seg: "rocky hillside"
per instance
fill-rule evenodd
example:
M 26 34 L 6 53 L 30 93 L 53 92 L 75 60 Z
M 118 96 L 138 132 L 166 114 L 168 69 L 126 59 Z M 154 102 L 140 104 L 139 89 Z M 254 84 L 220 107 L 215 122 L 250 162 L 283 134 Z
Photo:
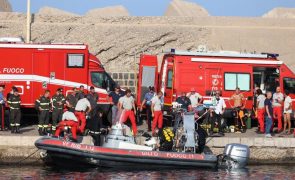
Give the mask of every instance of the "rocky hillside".
M 196 17 L 200 17 L 209 16 L 209 15 L 208 11 L 204 8 L 195 3 L 190 2 L 182 0 L 173 0 L 168 7 L 165 13 L 165 16 L 179 16 Z
M 0 0 L 0 12 L 11 12 L 12 10 L 11 6 L 8 0 Z
M 280 59 L 287 63 L 295 71 L 295 53 L 294 49 L 295 45 L 295 19 L 289 18 L 250 18 L 228 17 L 211 17 L 207 11 L 198 5 L 180 0 L 174 0 L 170 5 L 165 16 L 161 17 L 136 17 L 130 16 L 127 10 L 121 6 L 110 7 L 91 10 L 84 16 L 80 16 L 53 8 L 43 8 L 36 14 L 32 16 L 32 42 L 37 43 L 51 42 L 60 43 L 82 42 L 89 45 L 90 51 L 100 59 L 108 71 L 119 72 L 136 72 L 140 53 L 156 54 L 160 59 L 164 51 L 174 48 L 181 50 L 196 50 L 199 45 L 206 45 L 207 49 L 216 51 L 223 50 L 246 52 L 271 52 L 280 54 Z M 20 36 L 25 37 L 25 29 L 26 15 L 19 13 L 8 13 L 2 12 L 0 15 L 0 36 Z
M 275 8 L 263 15 L 264 18 L 285 18 L 283 19 L 290 18 L 295 18 L 295 8 Z

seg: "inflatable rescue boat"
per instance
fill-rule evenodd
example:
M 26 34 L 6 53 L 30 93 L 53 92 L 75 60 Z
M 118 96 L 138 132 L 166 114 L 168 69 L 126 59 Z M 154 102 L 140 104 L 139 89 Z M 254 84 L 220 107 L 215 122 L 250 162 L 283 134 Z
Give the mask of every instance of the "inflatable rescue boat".
M 237 168 L 245 167 L 247 163 L 249 155 L 249 149 L 247 146 L 239 144 L 231 144 L 226 147 L 223 156 L 216 156 L 212 154 L 198 154 L 190 152 L 166 152 L 153 150 L 154 148 L 142 145 L 137 145 L 132 136 L 124 135 L 125 130 L 121 127 L 113 127 L 111 132 L 106 137 L 102 146 L 96 146 L 87 144 L 83 144 L 64 140 L 64 138 L 59 138 L 47 136 L 42 137 L 35 142 L 35 146 L 41 150 L 43 150 L 41 155 L 46 162 L 60 165 L 85 166 L 93 166 L 113 168 L 118 167 L 128 168 L 128 167 L 153 168 L 161 167 L 186 168 L 194 168 L 198 167 L 205 168 L 214 168 L 222 163 Z

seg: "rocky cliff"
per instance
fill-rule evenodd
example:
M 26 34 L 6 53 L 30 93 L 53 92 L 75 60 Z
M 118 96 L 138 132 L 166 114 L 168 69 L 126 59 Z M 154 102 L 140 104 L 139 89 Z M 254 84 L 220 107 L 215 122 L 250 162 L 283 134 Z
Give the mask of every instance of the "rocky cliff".
M 173 48 L 184 50 L 196 50 L 198 45 L 205 45 L 211 50 L 228 50 L 244 52 L 272 52 L 279 53 L 281 60 L 294 67 L 295 45 L 295 19 L 280 19 L 217 17 L 204 17 L 200 18 L 196 17 L 114 17 L 58 16 L 37 14 L 33 16 L 32 29 L 32 41 L 36 43 L 47 42 L 82 42 L 88 44 L 91 52 L 101 59 L 107 70 L 126 72 L 134 71 L 137 67 L 138 58 L 141 53 L 149 53 L 161 56 L 163 51 Z M 25 37 L 25 23 L 26 15 L 18 13 L 6 13 L 2 12 L 0 15 L 0 36 L 21 36 Z
M 0 0 L 0 12 L 11 12 L 12 10 L 12 8 L 8 0 Z
M 195 3 L 190 2 L 182 0 L 173 0 L 168 7 L 165 13 L 165 16 L 178 16 L 197 17 L 204 17 L 209 16 L 209 15 L 208 11 L 204 8 Z
M 263 15 L 264 18 L 285 18 L 283 19 L 290 18 L 295 18 L 295 8 L 275 8 Z

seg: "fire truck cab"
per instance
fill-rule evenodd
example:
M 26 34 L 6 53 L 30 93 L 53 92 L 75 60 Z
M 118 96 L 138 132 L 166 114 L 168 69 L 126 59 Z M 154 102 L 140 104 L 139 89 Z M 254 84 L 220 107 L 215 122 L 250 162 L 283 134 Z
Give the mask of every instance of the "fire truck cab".
M 261 88 L 263 92 L 270 91 L 274 92 L 277 86 L 281 87 L 282 92 L 288 90 L 293 101 L 293 110 L 295 107 L 295 75 L 282 61 L 278 60 L 278 54 L 263 53 L 261 54 L 244 53 L 224 51 L 220 52 L 198 52 L 178 51 L 172 48 L 170 52 L 164 53 L 162 63 L 158 72 L 158 67 L 157 56 L 149 55 L 141 55 L 140 59 L 138 84 L 137 103 L 141 103 L 148 86 L 153 86 L 159 91 L 164 92 L 164 114 L 168 114 L 173 102 L 181 92 L 189 92 L 193 88 L 204 97 L 202 99 L 209 99 L 216 90 L 220 90 L 224 99 L 225 99 L 228 111 L 231 107 L 229 103 L 230 98 L 234 93 L 238 86 L 246 99 L 245 104 L 247 109 L 251 110 L 254 104 L 254 89 L 256 85 Z
M 89 52 L 87 45 L 81 44 L 35 44 L 13 43 L 0 43 L 0 84 L 4 84 L 6 87 L 5 93 L 9 93 L 12 87 L 13 86 L 17 87 L 21 96 L 22 102 L 22 106 L 26 108 L 32 108 L 36 99 L 40 97 L 47 89 L 51 91 L 52 96 L 58 88 L 63 88 L 65 95 L 69 94 L 72 90 L 73 87 L 78 87 L 82 84 L 85 88 L 85 94 L 91 86 L 94 86 L 96 91 L 99 95 L 99 100 L 98 104 L 104 106 L 109 105 L 106 98 L 107 96 L 107 91 L 111 90 L 115 87 L 115 83 L 105 70 L 99 60 Z

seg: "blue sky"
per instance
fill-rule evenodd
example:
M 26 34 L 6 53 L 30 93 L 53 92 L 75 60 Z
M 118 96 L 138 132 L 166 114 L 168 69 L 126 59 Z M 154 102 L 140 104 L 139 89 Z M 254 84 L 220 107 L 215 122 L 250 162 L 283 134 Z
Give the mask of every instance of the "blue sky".
M 71 12 L 83 15 L 90 9 L 108 6 L 119 5 L 123 5 L 127 8 L 131 15 L 138 16 L 161 16 L 165 11 L 170 1 L 171 0 L 31 0 L 32 8 L 32 12 L 38 12 L 39 8 L 45 6 L 49 6 L 65 10 Z M 295 8 L 295 0 L 188 0 L 197 3 L 207 9 L 211 15 L 218 16 L 247 16 L 251 17 L 260 16 L 266 12 L 276 7 L 284 7 Z M 12 5 L 14 11 L 21 12 L 26 12 L 26 0 L 9 0 Z

